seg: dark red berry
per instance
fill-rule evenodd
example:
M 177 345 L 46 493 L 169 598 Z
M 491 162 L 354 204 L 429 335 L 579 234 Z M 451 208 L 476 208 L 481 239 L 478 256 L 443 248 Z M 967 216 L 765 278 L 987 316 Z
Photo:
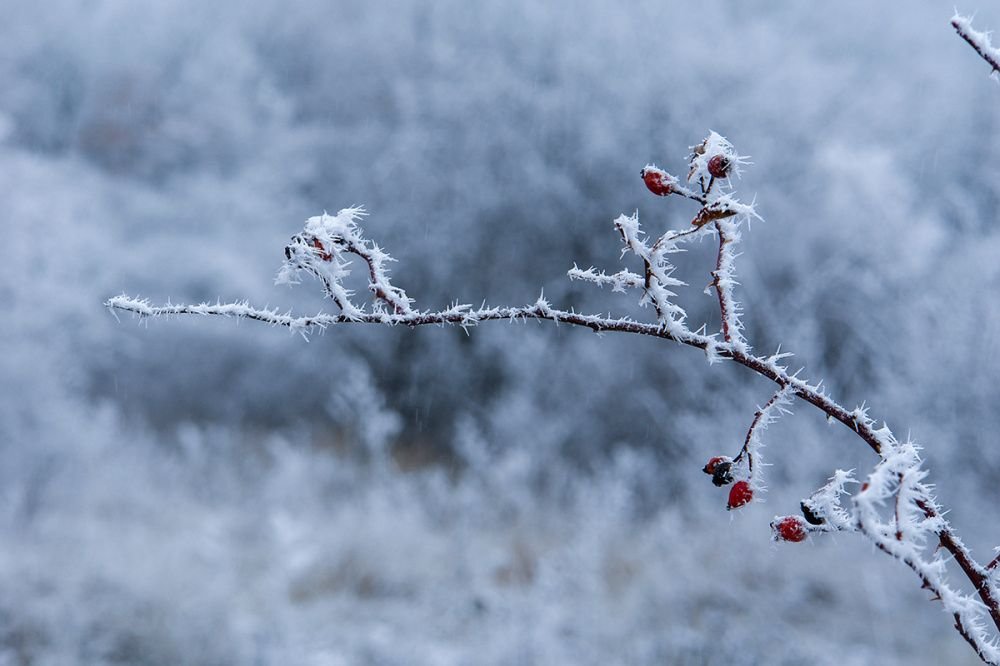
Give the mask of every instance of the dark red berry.
M 653 193 L 659 196 L 667 196 L 673 192 L 675 180 L 667 173 L 655 167 L 647 167 L 641 170 L 641 175 L 646 186 Z
M 727 509 L 730 510 L 741 507 L 749 503 L 753 498 L 753 490 L 748 482 L 742 480 L 735 483 L 731 489 L 729 495 Z
M 710 158 L 708 164 L 708 171 L 714 178 L 723 179 L 727 178 L 731 167 L 731 162 L 729 158 L 720 154 Z
M 778 540 L 798 543 L 805 540 L 808 534 L 807 527 L 804 520 L 797 516 L 786 516 L 775 521 L 771 524 L 775 539 Z

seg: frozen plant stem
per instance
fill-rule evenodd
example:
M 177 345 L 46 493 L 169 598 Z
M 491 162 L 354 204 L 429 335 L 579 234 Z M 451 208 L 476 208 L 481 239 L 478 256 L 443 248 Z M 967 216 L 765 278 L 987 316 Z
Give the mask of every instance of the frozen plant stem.
M 743 224 L 758 216 L 753 205 L 737 200 L 730 184 L 747 163 L 726 139 L 712 131 L 689 155 L 687 183 L 651 164 L 642 170 L 643 180 L 652 193 L 666 197 L 675 194 L 700 206 L 688 230 L 663 232 L 651 245 L 639 225 L 638 214 L 619 216 L 613 223 L 623 242 L 622 255 L 633 254 L 641 263 L 641 274 L 626 268 L 614 274 L 573 266 L 568 278 L 611 287 L 615 292 L 638 291 L 640 305 L 651 306 L 656 321 L 614 318 L 554 308 L 541 296 L 530 306 L 477 308 L 457 304 L 439 311 L 418 311 L 404 290 L 392 285 L 386 265 L 393 259 L 374 243 L 364 238 L 358 223 L 367 214 L 359 206 L 311 218 L 285 248 L 285 260 L 276 282 L 296 284 L 303 273 L 316 278 L 340 312 L 301 316 L 253 307 L 246 303 L 151 306 L 147 301 L 122 295 L 107 300 L 107 307 L 145 317 L 188 314 L 245 318 L 287 328 L 303 334 L 341 324 L 374 324 L 395 326 L 456 325 L 466 328 L 488 321 L 544 320 L 584 327 L 598 333 L 619 332 L 654 337 L 702 349 L 711 363 L 730 360 L 774 382 L 778 389 L 754 415 L 742 447 L 734 459 L 715 457 L 706 468 L 725 460 L 726 475 L 715 474 L 717 485 L 735 484 L 730 492 L 730 509 L 745 505 L 762 487 L 760 453 L 762 431 L 797 397 L 850 428 L 878 457 L 878 461 L 853 496 L 845 488 L 858 483 L 852 473 L 837 469 L 829 482 L 801 502 L 803 516 L 778 516 L 772 524 L 776 540 L 796 542 L 831 531 L 855 532 L 871 540 L 877 548 L 908 566 L 954 621 L 955 628 L 984 663 L 1000 666 L 1000 592 L 995 575 L 1000 556 L 985 565 L 976 561 L 946 519 L 930 488 L 915 443 L 898 440 L 886 425 L 877 426 L 864 406 L 849 410 L 831 398 L 819 384 L 811 384 L 781 362 L 790 354 L 756 355 L 744 338 L 740 303 L 735 299 L 737 246 Z M 714 233 L 720 242 L 711 281 L 719 304 L 720 332 L 708 335 L 687 325 L 685 311 L 673 300 L 675 288 L 687 286 L 674 276 L 669 257 L 685 243 Z M 342 281 L 349 274 L 350 255 L 361 258 L 367 269 L 371 304 L 356 303 Z M 1000 52 L 992 47 L 987 36 L 972 30 L 968 20 L 955 16 L 952 25 L 997 70 Z M 951 560 L 968 582 L 971 592 L 956 590 L 947 576 Z
M 972 27 L 971 18 L 956 14 L 951 20 L 951 24 L 959 35 L 975 50 L 977 54 L 991 66 L 993 73 L 1000 72 L 1000 50 L 992 45 L 989 33 L 977 31 Z

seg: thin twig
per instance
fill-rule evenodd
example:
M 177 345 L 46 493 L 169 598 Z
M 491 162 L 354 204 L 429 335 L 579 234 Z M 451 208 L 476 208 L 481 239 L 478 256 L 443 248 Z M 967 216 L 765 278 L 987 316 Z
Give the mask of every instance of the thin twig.
M 782 410 L 781 403 L 789 399 L 788 385 L 779 385 L 780 387 L 765 404 L 757 409 L 744 440 L 744 444 L 738 454 L 733 460 L 734 465 L 740 462 L 745 457 L 747 461 L 748 473 L 752 479 L 754 473 L 754 457 L 752 447 L 759 435 L 759 430 L 766 428 L 768 424 L 776 418 L 772 413 L 776 410 Z

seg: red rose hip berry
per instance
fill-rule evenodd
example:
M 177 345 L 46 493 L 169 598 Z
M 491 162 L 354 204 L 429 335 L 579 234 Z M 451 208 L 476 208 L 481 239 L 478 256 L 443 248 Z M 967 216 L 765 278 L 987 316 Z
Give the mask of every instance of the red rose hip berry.
M 793 542 L 797 543 L 805 540 L 808 534 L 806 524 L 804 520 L 797 516 L 787 516 L 776 520 L 771 524 L 775 540 Z
M 713 178 L 723 179 L 727 178 L 731 167 L 731 162 L 729 158 L 720 154 L 711 157 L 708 163 L 708 171 Z
M 655 167 L 647 166 L 641 170 L 641 176 L 647 188 L 654 194 L 661 196 L 666 196 L 672 193 L 674 190 L 675 179 L 665 172 Z
M 727 509 L 731 510 L 742 507 L 752 501 L 753 497 L 753 491 L 750 485 L 747 481 L 741 480 L 734 484 L 730 491 L 728 500 Z

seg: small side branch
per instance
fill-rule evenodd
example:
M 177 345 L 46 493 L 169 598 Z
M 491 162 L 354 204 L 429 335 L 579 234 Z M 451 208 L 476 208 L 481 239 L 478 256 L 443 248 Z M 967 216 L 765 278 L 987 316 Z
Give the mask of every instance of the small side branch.
M 351 302 L 351 291 L 343 286 L 342 281 L 349 273 L 350 259 L 345 255 L 353 255 L 361 258 L 368 268 L 369 286 L 377 311 L 387 310 L 395 314 L 408 314 L 413 312 L 411 306 L 412 301 L 403 290 L 391 284 L 386 264 L 394 260 L 375 243 L 363 238 L 357 222 L 367 214 L 362 206 L 341 209 L 334 217 L 325 213 L 308 219 L 302 232 L 294 236 L 285 248 L 285 261 L 276 279 L 278 283 L 292 284 L 298 282 L 298 272 L 305 272 L 316 277 L 323 283 L 325 291 L 345 315 L 355 319 L 363 314 L 364 308 Z
M 784 385 L 762 406 L 757 409 L 747 433 L 742 447 L 739 453 L 733 460 L 734 466 L 745 460 L 747 467 L 747 475 L 749 480 L 759 482 L 759 474 L 754 475 L 760 469 L 755 470 L 755 462 L 762 444 L 761 434 L 782 415 L 790 412 L 785 408 L 793 401 L 793 393 L 788 385 Z
M 1000 565 L 1000 553 L 995 558 L 986 565 L 986 570 L 990 571 L 996 568 L 999 563 Z
M 613 292 L 625 293 L 627 289 L 644 287 L 645 283 L 643 276 L 637 274 L 627 270 L 623 270 L 609 276 L 603 271 L 596 271 L 593 267 L 583 270 L 575 266 L 567 272 L 568 279 L 591 282 L 601 286 L 610 286 Z
M 715 269 L 712 273 L 713 280 L 712 284 L 716 291 L 720 307 L 721 331 L 725 341 L 741 351 L 747 351 L 747 344 L 742 334 L 741 305 L 735 298 L 734 289 L 738 284 L 735 278 L 734 262 L 736 257 L 733 247 L 740 241 L 740 234 L 737 227 L 732 222 L 721 220 L 714 223 L 719 236 L 719 247 Z

